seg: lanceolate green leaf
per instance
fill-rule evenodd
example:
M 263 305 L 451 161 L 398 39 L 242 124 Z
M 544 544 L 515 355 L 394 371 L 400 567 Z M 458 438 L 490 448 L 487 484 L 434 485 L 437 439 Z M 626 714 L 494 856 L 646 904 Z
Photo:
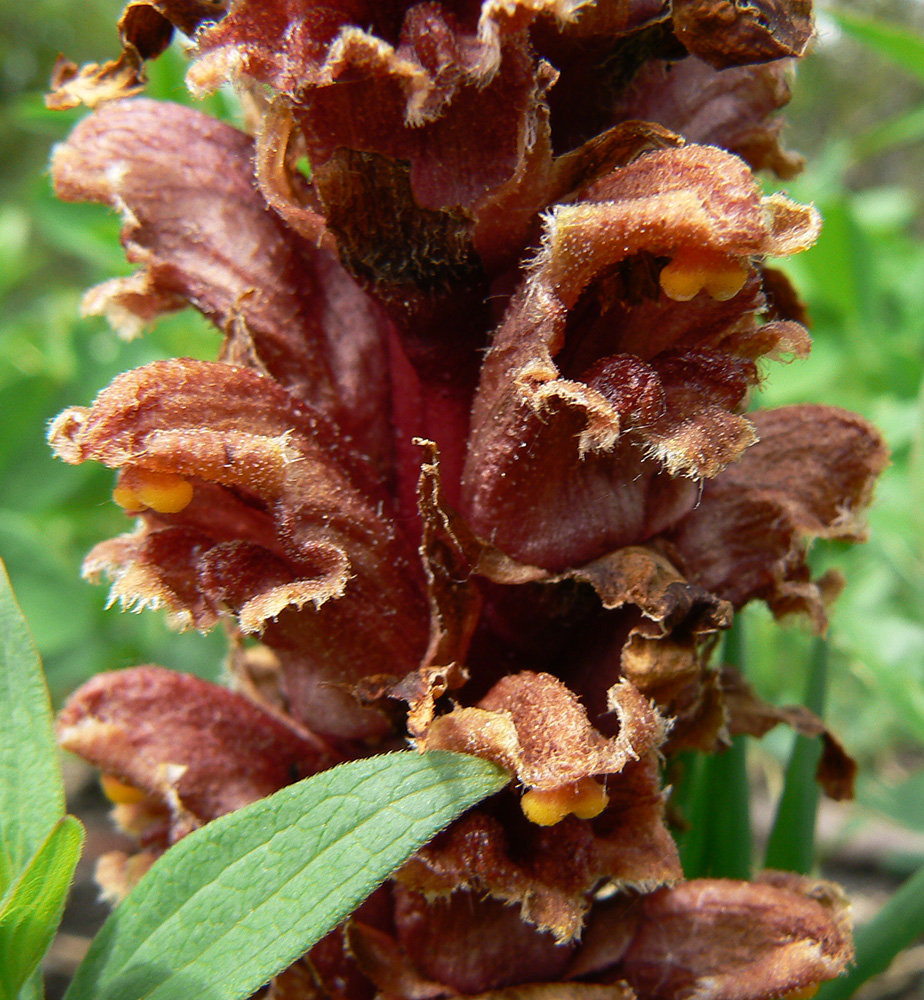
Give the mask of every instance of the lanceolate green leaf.
M 51 709 L 40 662 L 25 621 L 13 595 L 5 569 L 0 562 L 0 730 L 0 852 L 3 856 L 0 866 L 0 892 L 5 892 L 11 879 L 15 878 L 32 859 L 56 823 L 64 814 L 64 795 L 53 734 Z
M 60 819 L 32 860 L 10 887 L 0 904 L 0 997 L 6 1000 L 16 997 L 24 983 L 35 970 L 51 941 L 59 923 L 73 872 L 79 857 L 84 834 L 82 824 L 72 816 Z
M 346 763 L 288 787 L 260 801 L 213 822 L 183 839 L 159 860 L 103 926 L 69 988 L 65 1000 L 190 1000 L 233 1000 L 244 999 L 299 956 L 347 916 L 410 855 L 472 804 L 502 788 L 511 777 L 483 759 L 445 752 L 403 752 Z

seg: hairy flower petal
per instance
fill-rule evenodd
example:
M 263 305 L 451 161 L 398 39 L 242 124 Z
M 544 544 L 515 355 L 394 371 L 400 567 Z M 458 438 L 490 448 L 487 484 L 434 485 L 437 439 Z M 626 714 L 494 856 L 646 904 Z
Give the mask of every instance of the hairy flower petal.
M 143 267 L 133 276 L 108 282 L 88 295 L 86 309 L 106 314 L 130 336 L 163 311 L 192 303 L 227 335 L 232 354 L 252 355 L 255 365 L 303 400 L 323 410 L 364 443 L 369 454 L 382 454 L 389 445 L 385 422 L 386 367 L 381 339 L 381 319 L 347 274 L 326 254 L 296 237 L 265 204 L 253 182 L 253 142 L 247 135 L 192 109 L 161 102 L 140 100 L 110 104 L 81 122 L 53 157 L 52 172 L 57 194 L 66 200 L 97 200 L 121 211 L 124 221 L 122 236 L 129 259 Z
M 804 539 L 814 537 L 860 540 L 865 537 L 861 516 L 870 499 L 874 481 L 888 462 L 888 452 L 879 434 L 861 417 L 833 407 L 804 405 L 757 412 L 751 415 L 761 441 L 719 477 L 705 485 L 701 503 L 670 535 L 690 579 L 738 607 L 757 597 L 765 600 L 776 613 L 800 612 L 808 615 L 819 630 L 825 626 L 824 592 L 811 582 L 805 558 Z
M 150 666 L 97 675 L 71 696 L 58 718 L 58 738 L 63 747 L 132 786 L 152 795 L 163 795 L 167 782 L 176 794 L 175 805 L 202 823 L 248 804 L 333 763 L 329 749 L 315 736 L 264 712 L 236 693 L 186 674 Z
M 773 338 L 760 334 L 755 314 L 763 306 L 757 282 L 746 277 L 745 265 L 752 255 L 794 252 L 812 242 L 819 226 L 815 211 L 773 198 L 762 199 L 744 163 L 714 148 L 688 147 L 651 152 L 588 187 L 584 200 L 557 208 L 547 221 L 545 242 L 519 295 L 513 300 L 483 366 L 473 417 L 464 484 L 464 509 L 475 531 L 517 559 L 556 569 L 576 566 L 623 545 L 641 542 L 675 524 L 696 502 L 696 490 L 673 476 L 713 477 L 756 440 L 750 422 L 737 412 L 747 387 L 755 382 L 755 338 L 764 350 L 774 350 Z M 629 291 L 652 302 L 651 310 L 619 308 Z M 669 267 L 671 301 L 658 297 L 658 267 L 662 286 Z M 740 290 L 728 295 L 724 282 L 733 278 Z M 655 262 L 672 258 L 665 268 Z
M 854 957 L 849 932 L 848 906 L 841 890 L 833 884 L 774 872 L 764 882 L 755 884 L 722 880 L 696 880 L 658 891 L 638 901 L 641 921 L 620 970 L 638 994 L 652 1000 L 690 1000 L 708 997 L 718 1000 L 761 1000 L 810 987 L 841 974 Z
M 372 723 L 349 693 L 349 684 L 372 672 L 404 673 L 417 667 L 426 646 L 428 615 L 416 553 L 385 512 L 389 505 L 374 474 L 324 418 L 300 404 L 270 379 L 247 369 L 205 362 L 178 360 L 156 363 L 118 377 L 97 399 L 92 408 L 73 408 L 57 417 L 49 437 L 59 456 L 72 463 L 94 460 L 139 474 L 168 473 L 193 481 L 193 501 L 179 513 L 145 513 L 146 529 L 93 555 L 90 569 L 113 568 L 119 598 L 163 601 L 203 628 L 213 623 L 216 609 L 228 604 L 248 632 L 268 628 L 264 641 L 286 654 L 286 683 L 294 711 L 325 731 L 345 734 Z M 149 581 L 156 582 L 155 592 L 125 590 Z M 169 556 L 163 562 L 156 555 L 157 545 Z M 160 530 L 172 531 L 160 545 Z M 206 617 L 195 618 L 201 605 Z
M 637 760 L 662 743 L 664 736 L 663 724 L 644 697 L 630 684 L 619 685 L 612 693 L 610 707 L 620 720 L 619 736 L 609 741 L 591 727 L 575 695 L 561 682 L 549 675 L 526 672 L 502 678 L 476 708 L 460 708 L 435 720 L 418 744 L 421 749 L 450 749 L 486 756 L 513 773 L 530 788 L 553 789 L 593 775 L 619 772 L 631 760 Z

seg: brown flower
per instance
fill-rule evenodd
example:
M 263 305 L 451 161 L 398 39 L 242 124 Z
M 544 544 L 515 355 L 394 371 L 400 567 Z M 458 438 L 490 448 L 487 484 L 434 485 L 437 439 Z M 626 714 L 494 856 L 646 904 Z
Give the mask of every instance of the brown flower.
M 861 539 L 861 516 L 887 455 L 877 433 L 860 418 L 829 406 L 746 412 L 763 360 L 809 352 L 799 296 L 767 261 L 806 249 L 818 234 L 817 212 L 760 190 L 751 169 L 795 173 L 800 160 L 782 148 L 777 110 L 788 100 L 787 59 L 801 54 L 812 28 L 807 4 L 499 2 L 236 1 L 232 4 L 135 0 L 119 24 L 125 53 L 112 67 L 61 71 L 58 103 L 83 95 L 99 106 L 56 151 L 51 171 L 60 197 L 101 201 L 123 214 L 122 240 L 138 271 L 88 292 L 84 307 L 132 337 L 164 312 L 194 305 L 224 336 L 217 362 L 166 360 L 120 376 L 88 407 L 69 408 L 51 426 L 50 443 L 65 462 L 99 461 L 119 471 L 113 498 L 136 520 L 133 530 L 92 550 L 84 571 L 109 577 L 122 604 L 162 606 L 175 626 L 207 629 L 231 617 L 233 692 L 151 667 L 98 678 L 75 695 L 61 717 L 62 742 L 113 775 L 121 816 L 153 854 L 197 825 L 333 762 L 404 742 L 483 754 L 510 770 L 514 786 L 469 813 L 410 860 L 354 917 L 272 985 L 274 998 L 446 997 L 685 1000 L 704 995 L 758 1000 L 837 976 L 851 957 L 842 899 L 831 886 L 774 875 L 755 883 L 685 881 L 665 819 L 660 758 L 682 748 L 717 749 L 733 731 L 759 733 L 781 719 L 814 734 L 825 730 L 808 712 L 771 709 L 731 674 L 709 665 L 716 636 L 749 600 L 763 599 L 777 615 L 800 611 L 822 630 L 835 579 L 811 580 L 804 549 L 809 537 Z M 233 79 L 248 108 L 249 133 L 172 104 L 109 98 L 132 94 L 175 28 L 196 36 L 189 82 L 201 91 Z M 848 792 L 851 766 L 829 733 L 825 787 Z M 142 864 L 121 857 L 101 872 L 114 895 L 124 892 Z

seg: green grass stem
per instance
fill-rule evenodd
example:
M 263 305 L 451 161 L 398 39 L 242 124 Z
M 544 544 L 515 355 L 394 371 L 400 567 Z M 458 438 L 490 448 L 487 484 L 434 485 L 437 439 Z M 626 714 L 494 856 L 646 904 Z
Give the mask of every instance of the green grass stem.
M 820 738 L 797 735 L 786 771 L 784 786 L 769 839 L 764 863 L 765 867 L 808 874 L 813 868 L 815 861 L 815 826 L 819 792 L 815 776 L 822 749 Z M 823 712 L 828 669 L 828 648 L 826 642 L 820 638 L 815 642 L 810 660 L 805 705 L 820 716 Z
M 687 878 L 716 877 L 747 879 L 752 875 L 752 849 L 745 737 L 735 738 L 729 750 L 713 756 L 691 755 L 688 792 L 684 799 L 690 828 L 679 838 L 680 856 Z M 744 672 L 746 657 L 742 621 L 738 617 L 726 640 L 725 660 Z

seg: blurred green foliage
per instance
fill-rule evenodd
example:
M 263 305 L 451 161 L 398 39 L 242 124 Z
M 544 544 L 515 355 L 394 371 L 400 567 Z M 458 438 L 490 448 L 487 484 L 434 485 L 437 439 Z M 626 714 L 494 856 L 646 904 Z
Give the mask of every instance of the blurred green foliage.
M 105 609 L 106 587 L 91 587 L 79 577 L 82 559 L 95 542 L 129 529 L 131 523 L 110 500 L 113 472 L 95 465 L 69 467 L 52 457 L 44 438 L 48 421 L 66 405 L 86 404 L 118 373 L 159 358 L 181 355 L 213 358 L 219 342 L 216 332 L 193 310 L 165 319 L 147 337 L 128 343 L 120 340 L 100 318 L 80 318 L 82 292 L 96 283 L 131 271 L 119 246 L 119 219 L 100 206 L 59 204 L 51 193 L 46 165 L 52 144 L 66 136 L 81 112 L 47 112 L 42 101 L 50 69 L 59 48 L 76 58 L 104 60 L 119 50 L 114 25 L 122 5 L 117 2 L 84 3 L 77 18 L 74 4 L 46 2 L 0 7 L 2 48 L 0 134 L 0 406 L 4 415 L 0 440 L 0 549 L 43 658 L 55 702 L 94 672 L 152 661 L 211 677 L 219 672 L 224 646 L 221 635 L 172 634 L 157 614 L 123 615 Z M 164 99 L 185 99 L 184 60 L 178 48 L 152 66 L 151 92 Z M 222 97 L 217 97 L 209 111 L 227 112 Z
M 797 199 L 816 202 L 826 221 L 819 245 L 786 265 L 812 310 L 815 347 L 811 359 L 788 366 L 768 365 L 757 406 L 819 400 L 857 410 L 882 427 L 893 451 L 893 465 L 882 481 L 870 516 L 871 542 L 862 547 L 817 544 L 813 554 L 818 570 L 838 565 L 850 582 L 833 615 L 828 716 L 871 775 L 861 786 L 863 800 L 915 826 L 924 824 L 924 778 L 902 770 L 903 755 L 919 761 L 924 735 L 924 212 L 920 179 L 924 174 L 924 47 L 920 40 L 924 7 L 909 0 L 869 1 L 820 18 L 816 52 L 802 64 L 791 112 L 790 145 L 807 153 L 808 169 L 786 188 Z M 114 56 L 120 0 L 44 1 L 0 7 L 0 400 L 5 418 L 0 436 L 0 549 L 40 647 L 56 700 L 92 672 L 147 661 L 214 676 L 222 657 L 222 638 L 170 634 L 158 614 L 124 615 L 104 611 L 105 588 L 90 587 L 78 577 L 81 558 L 96 541 L 128 529 L 126 518 L 109 500 L 113 473 L 95 466 L 68 467 L 52 459 L 43 438 L 47 421 L 68 404 L 86 404 L 116 373 L 162 356 L 213 357 L 219 340 L 193 311 L 160 321 L 155 330 L 131 344 L 120 341 L 100 319 L 80 319 L 78 306 L 84 289 L 128 270 L 118 242 L 118 219 L 98 206 L 61 205 L 52 198 L 44 168 L 51 145 L 66 135 L 79 113 L 47 113 L 40 98 L 58 50 L 78 61 Z M 763 610 L 748 610 L 748 672 L 764 695 L 779 702 L 803 699 L 812 639 L 796 627 L 782 632 Z M 182 52 L 176 46 L 151 67 L 153 96 L 185 101 Z M 219 94 L 207 107 L 213 114 L 233 115 L 232 102 Z M 785 756 L 786 736 L 772 733 L 768 744 Z
M 807 169 L 787 189 L 799 201 L 814 201 L 825 219 L 821 237 L 814 248 L 785 264 L 813 315 L 811 359 L 785 367 L 768 366 L 758 406 L 774 406 L 810 400 L 838 405 L 862 413 L 882 430 L 892 451 L 892 463 L 879 484 L 869 517 L 870 539 L 866 545 L 816 544 L 812 560 L 818 571 L 837 566 L 847 577 L 847 588 L 833 609 L 826 718 L 862 764 L 858 799 L 915 829 L 924 828 L 924 783 L 919 772 L 924 741 L 924 240 L 924 130 L 911 127 L 924 109 L 924 7 L 893 4 L 888 21 L 857 13 L 862 5 L 840 6 L 820 19 L 819 44 L 801 71 L 790 113 L 792 143 L 808 155 Z M 798 630 L 781 631 L 760 608 L 748 612 L 752 639 L 748 670 L 763 694 L 776 702 L 803 700 L 812 638 Z M 770 739 L 781 748 L 787 737 L 780 732 Z

